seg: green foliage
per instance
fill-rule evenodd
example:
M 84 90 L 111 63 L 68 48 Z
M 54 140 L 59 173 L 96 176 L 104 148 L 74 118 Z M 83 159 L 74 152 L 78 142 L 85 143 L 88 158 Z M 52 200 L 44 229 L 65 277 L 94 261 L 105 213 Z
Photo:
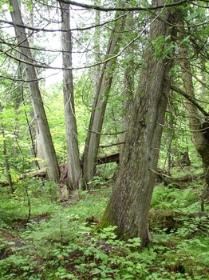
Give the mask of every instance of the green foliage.
M 45 92 L 45 100 L 46 110 L 51 132 L 55 145 L 56 151 L 58 156 L 61 161 L 66 161 L 66 138 L 65 134 L 64 111 L 63 98 L 62 91 L 62 87 L 60 83 L 50 89 L 50 92 Z M 75 107 L 77 119 L 78 135 L 78 139 L 80 146 L 81 153 L 84 148 L 85 139 L 87 134 L 88 123 L 90 115 L 90 111 L 92 99 L 91 92 L 92 94 L 92 86 L 88 76 L 83 75 L 81 79 L 75 80 L 75 86 L 74 84 L 75 92 Z M 59 104 L 59 106 L 56 105 Z
M 8 4 L 8 1 L 6 0 L 1 0 L 0 3 L 0 13 L 2 11 L 4 6 L 6 5 L 4 4 Z
M 171 209 L 176 210 L 176 209 L 188 212 L 193 211 L 198 207 L 197 202 L 198 193 L 194 189 L 191 193 L 191 189 L 185 189 L 184 191 L 176 189 L 171 187 L 171 188 L 163 186 L 157 186 L 153 195 L 152 204 L 153 208 L 164 209 Z
M 45 101 L 47 117 L 49 122 L 50 127 L 50 131 L 53 138 L 56 151 L 58 158 L 63 163 L 66 159 L 65 151 L 66 149 L 65 127 L 64 120 L 64 109 L 62 91 L 61 87 L 59 85 L 53 88 L 52 87 L 50 94 L 48 93 L 45 94 Z M 58 107 L 57 104 L 61 104 Z
M 189 216 L 188 214 L 199 210 L 198 193 L 199 187 L 195 191 L 192 185 L 189 189 L 181 190 L 160 186 L 155 187 L 152 205 L 152 209 L 157 216 L 151 223 L 153 242 L 149 248 L 141 251 L 139 238 L 135 238 L 124 241 L 117 238 L 117 229 L 112 226 L 99 230 L 95 225 L 102 215 L 110 193 L 110 189 L 105 187 L 89 192 L 83 191 L 78 193 L 80 200 L 76 203 L 57 203 L 51 192 L 55 185 L 42 185 L 40 181 L 28 180 L 19 185 L 14 195 L 9 198 L 6 192 L 1 190 L 0 201 L 1 216 L 0 229 L 0 279 L 39 280 L 82 279 L 119 279 L 151 279 L 163 280 L 172 279 L 207 279 L 209 255 L 207 249 L 209 245 L 208 235 L 209 225 L 208 217 Z M 32 210 L 30 221 L 27 225 L 25 224 L 28 214 L 27 197 L 24 190 L 27 186 L 30 197 Z M 167 223 L 167 217 L 174 217 L 175 222 Z M 173 228 L 168 231 L 168 225 Z
M 15 183 L 15 191 L 12 195 L 8 194 L 7 188 L 0 188 L 0 280 L 15 279 L 19 280 L 100 279 L 144 279 L 148 280 L 187 279 L 208 279 L 209 271 L 208 267 L 209 257 L 208 251 L 209 241 L 208 235 L 209 223 L 207 215 L 202 217 L 193 214 L 200 211 L 200 197 L 203 180 L 196 180 L 180 189 L 172 185 L 155 187 L 150 214 L 150 229 L 153 241 L 149 248 L 141 251 L 139 238 L 134 238 L 126 241 L 118 239 L 116 227 L 111 226 L 102 229 L 96 226 L 101 218 L 111 191 L 107 186 L 110 182 L 106 180 L 111 178 L 117 169 L 117 164 L 111 164 L 98 167 L 89 192 L 83 191 L 78 192 L 79 201 L 57 202 L 57 187 L 54 183 L 31 179 L 19 181 L 22 174 L 35 168 L 35 158 L 31 151 L 31 143 L 26 116 L 31 127 L 33 123 L 32 109 L 27 87 L 24 86 L 23 97 L 21 90 L 22 84 L 2 78 L 16 76 L 17 63 L 11 63 L 11 69 L 6 62 L 4 52 L 13 55 L 17 52 L 2 44 L 1 64 L 0 105 L 0 128 L 5 133 L 0 135 L 0 147 L 5 140 L 12 179 Z M 124 50 L 118 58 L 117 67 L 110 92 L 102 131 L 100 155 L 115 153 L 120 150 L 120 146 L 110 144 L 120 142 L 124 134 L 116 134 L 124 130 L 124 104 L 133 101 L 127 93 L 124 89 L 124 72 L 129 65 L 133 76 L 133 91 L 137 88 L 144 52 L 147 42 L 148 20 L 150 23 L 150 12 L 132 13 L 133 18 L 126 27 L 121 45 L 126 46 L 140 34 L 141 38 Z M 172 94 L 169 98 L 169 105 L 164 128 L 159 165 L 163 169 L 168 168 L 168 156 L 170 155 L 172 163 L 177 163 L 177 167 L 170 169 L 171 176 L 178 177 L 188 174 L 198 174 L 202 172 L 201 163 L 192 142 L 183 97 Z M 185 24 L 187 32 L 179 45 L 187 46 L 192 63 L 192 75 L 194 72 L 194 86 L 198 101 L 208 111 L 207 94 L 203 97 L 200 80 L 207 84 L 208 63 L 201 60 L 207 57 L 209 28 L 207 24 L 208 14 L 204 8 L 186 5 L 178 8 L 185 17 Z M 59 162 L 66 162 L 66 143 L 62 89 L 60 81 L 54 88 L 41 86 L 41 90 L 48 119 Z M 78 128 L 78 137 L 81 154 L 84 147 L 93 99 L 94 88 L 90 71 L 84 72 L 74 80 L 75 90 L 75 106 Z M 179 53 L 174 51 L 176 46 L 169 37 L 160 36 L 151 42 L 153 52 L 156 59 L 167 59 Z M 76 32 L 73 49 L 83 51 L 82 43 L 88 43 L 88 48 L 92 48 L 89 40 L 92 30 L 81 33 Z M 113 26 L 114 22 L 106 24 L 100 40 L 100 61 L 104 59 L 108 37 Z M 50 64 L 56 56 L 51 54 L 33 49 L 34 59 L 44 64 Z M 50 35 L 34 32 L 34 47 L 51 48 L 45 44 Z M 193 166 L 186 168 L 178 165 L 181 154 L 188 150 Z M 172 81 L 183 87 L 179 66 L 175 65 L 171 72 Z M 0 181 L 6 182 L 5 167 L 3 149 L 0 148 Z M 28 23 L 27 10 L 31 12 L 36 1 L 22 0 L 25 19 Z M 1 34 L 2 40 L 13 43 L 15 39 L 2 29 Z M 9 2 L 0 0 L 0 12 Z M 150 1 L 144 0 L 139 3 L 145 7 L 150 5 Z M 43 0 L 44 4 L 56 5 L 55 1 Z M 139 1 L 131 0 L 129 6 L 137 6 Z M 89 64 L 93 64 L 91 51 L 87 58 Z M 101 23 L 110 19 L 110 13 L 107 17 L 101 18 Z M 206 77 L 202 77 L 202 70 L 205 66 Z M 35 15 L 34 22 L 37 27 L 39 23 Z M 39 2 L 33 11 L 39 10 Z M 87 24 L 79 22 L 78 27 Z M 207 204 L 204 209 L 209 210 Z M 169 0 L 165 3 L 174 3 Z M 122 1 L 117 1 L 120 6 Z
M 154 52 L 155 57 L 159 59 L 162 59 L 169 58 L 172 53 L 173 53 L 175 46 L 175 44 L 174 44 L 169 36 L 165 37 L 163 36 L 159 36 L 154 40 L 152 41 L 152 45 Z

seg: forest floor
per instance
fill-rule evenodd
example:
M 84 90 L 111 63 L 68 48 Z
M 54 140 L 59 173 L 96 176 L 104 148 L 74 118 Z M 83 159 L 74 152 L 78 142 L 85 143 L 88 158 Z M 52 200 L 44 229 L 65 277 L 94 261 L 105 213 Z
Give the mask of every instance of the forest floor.
M 93 280 L 102 279 L 106 280 L 141 279 L 209 279 L 209 208 L 206 204 L 204 215 L 200 210 L 200 194 L 204 183 L 201 179 L 191 182 L 181 190 L 171 186 L 156 185 L 154 192 L 150 214 L 150 228 L 153 241 L 149 248 L 142 251 L 139 248 L 139 239 L 135 238 L 127 241 L 118 240 L 113 226 L 99 231 L 97 226 L 107 203 L 111 190 L 111 186 L 101 184 L 91 191 L 87 192 L 83 191 L 79 192 L 78 200 L 63 203 L 57 202 L 55 198 L 54 185 L 46 181 L 43 185 L 40 181 L 31 179 L 21 183 L 13 196 L 9 195 L 6 188 L 0 189 L 0 280 L 12 279 L 23 280 L 45 280 L 72 279 Z

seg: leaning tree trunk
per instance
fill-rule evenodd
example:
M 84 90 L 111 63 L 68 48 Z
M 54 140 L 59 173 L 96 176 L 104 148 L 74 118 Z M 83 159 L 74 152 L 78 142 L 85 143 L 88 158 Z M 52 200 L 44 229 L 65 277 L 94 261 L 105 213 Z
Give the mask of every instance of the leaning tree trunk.
M 209 140 L 206 136 L 208 135 L 209 127 L 209 123 L 207 119 L 206 121 L 204 116 L 200 116 L 199 112 L 197 108 L 194 104 L 187 100 L 186 99 L 185 104 L 188 114 L 189 124 L 192 134 L 193 142 L 197 151 L 201 158 L 204 166 L 205 171 L 206 187 L 204 194 L 203 193 L 204 198 L 209 198 Z M 182 78 L 185 91 L 188 96 L 195 100 L 195 93 L 193 83 L 192 71 L 189 59 L 188 47 L 181 42 L 180 43 L 180 53 L 179 51 L 180 58 L 180 62 L 182 73 Z M 185 33 L 183 22 L 180 28 L 180 39 L 182 40 Z
M 79 151 L 77 135 L 77 129 L 74 104 L 73 74 L 71 69 L 72 65 L 72 38 L 70 28 L 70 16 L 69 5 L 60 2 L 62 21 L 62 30 L 68 30 L 68 32 L 62 32 L 62 47 L 63 53 L 62 51 L 63 66 L 64 70 L 63 71 L 63 82 L 64 104 L 65 120 L 66 132 L 67 146 L 68 168 L 68 176 L 69 186 L 71 190 L 76 189 L 81 185 L 82 173 L 81 165 L 79 155 Z
M 96 160 L 99 147 L 101 133 L 105 112 L 109 94 L 112 83 L 113 77 L 117 62 L 117 58 L 114 58 L 103 64 L 101 71 L 101 74 L 99 80 L 96 93 L 94 99 L 91 116 L 89 124 L 88 134 L 86 140 L 84 152 L 83 157 L 83 175 L 85 183 L 91 181 L 96 171 Z M 115 25 L 111 33 L 109 41 L 107 50 L 106 59 L 117 54 L 119 50 L 120 46 L 120 42 L 121 36 L 124 26 L 125 16 L 123 18 L 115 21 Z M 116 13 L 116 19 L 119 15 L 119 13 Z
M 155 55 L 154 50 L 148 47 L 144 55 L 144 66 L 142 70 L 139 86 L 136 92 L 136 99 L 133 108 L 128 130 L 126 135 L 125 144 L 123 151 L 121 164 L 117 178 L 116 185 L 113 189 L 112 195 L 101 222 L 101 226 L 113 225 L 117 226 L 119 236 L 126 238 L 137 236 L 141 238 L 141 245 L 146 246 L 150 240 L 148 226 L 148 217 L 153 189 L 155 182 L 155 170 L 157 169 L 162 131 L 167 104 L 168 94 L 170 89 L 168 73 L 171 67 L 171 59 L 163 54 L 167 45 L 164 44 L 161 57 Z M 152 22 L 150 28 L 150 41 L 155 42 L 160 38 L 164 38 L 168 36 L 172 36 L 175 29 L 174 22 L 176 17 L 174 11 L 170 10 L 161 10 L 159 19 L 159 13 Z M 164 0 L 153 0 L 153 6 L 164 4 Z
M 49 178 L 55 181 L 59 181 L 59 171 L 57 159 L 54 147 L 52 140 L 46 115 L 39 87 L 35 66 L 34 68 L 33 64 L 33 59 L 28 40 L 26 35 L 25 28 L 19 26 L 24 26 L 20 9 L 18 3 L 18 1 L 14 0 L 10 0 L 9 2 L 11 6 L 11 14 L 15 29 L 18 45 L 22 54 L 23 59 L 26 63 L 26 71 L 27 79 L 30 81 L 29 84 L 31 94 L 32 102 L 34 113 L 40 133 L 42 145 L 43 145 L 44 155 L 47 165 L 47 171 Z
M 35 160 L 34 159 L 33 165 L 34 163 L 34 167 L 36 167 L 39 169 L 41 168 L 37 159 L 38 158 L 36 150 L 36 147 L 34 139 L 33 132 L 34 131 L 33 126 L 30 122 L 26 109 L 26 105 L 28 101 L 28 99 L 26 102 L 24 95 L 24 87 L 22 82 L 18 82 L 18 87 L 16 91 L 15 102 L 15 110 L 17 111 L 22 101 L 22 103 L 24 108 L 24 112 L 25 118 L 27 125 L 28 129 L 28 133 L 31 144 L 31 156 L 33 156 Z M 24 69 L 22 63 L 19 63 L 18 68 L 18 79 L 20 80 L 24 80 Z

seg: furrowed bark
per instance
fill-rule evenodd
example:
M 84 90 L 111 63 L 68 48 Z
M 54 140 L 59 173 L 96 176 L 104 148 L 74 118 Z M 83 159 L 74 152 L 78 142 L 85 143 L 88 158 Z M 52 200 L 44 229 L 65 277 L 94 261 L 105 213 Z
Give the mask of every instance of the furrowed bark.
M 126 51 L 126 62 L 124 72 L 124 78 L 123 82 L 124 84 L 122 93 L 124 97 L 123 112 L 123 128 L 125 132 L 128 128 L 129 120 L 132 108 L 134 98 L 134 94 L 135 74 L 136 70 L 135 63 L 135 57 L 134 52 L 135 48 L 135 44 L 132 44 Z M 132 13 L 131 13 L 127 16 L 126 21 L 126 29 L 128 30 L 134 26 L 134 18 Z M 121 135 L 121 142 L 124 142 L 125 137 L 125 133 Z M 120 156 L 122 153 L 123 147 L 124 147 L 123 143 L 120 148 Z
M 172 64 L 170 57 L 166 56 L 159 57 L 155 55 L 152 48 L 149 45 L 144 55 L 144 67 L 141 74 L 140 83 L 136 93 L 136 97 L 126 136 L 120 167 L 116 184 L 113 190 L 110 201 L 107 207 L 101 222 L 101 226 L 113 225 L 117 226 L 119 236 L 123 238 L 128 238 L 136 236 L 140 237 L 142 247 L 147 245 L 150 241 L 148 226 L 148 214 L 150 207 L 153 189 L 155 184 L 156 175 L 154 171 L 157 169 L 162 131 L 167 104 L 167 100 L 170 87 L 168 74 Z M 176 12 L 170 10 L 160 12 L 160 19 L 158 14 L 151 24 L 150 29 L 150 40 L 154 43 L 157 39 L 169 36 L 173 39 L 175 31 Z M 166 3 L 163 1 L 153 0 L 153 5 L 156 6 Z M 166 47 L 164 44 L 164 51 Z

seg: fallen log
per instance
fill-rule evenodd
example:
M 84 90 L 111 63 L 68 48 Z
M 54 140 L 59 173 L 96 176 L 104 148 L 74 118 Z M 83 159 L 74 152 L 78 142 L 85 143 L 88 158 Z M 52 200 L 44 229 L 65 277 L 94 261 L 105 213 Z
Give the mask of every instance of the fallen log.
M 47 173 L 47 169 L 45 168 L 41 168 L 43 169 L 35 170 L 30 172 L 24 173 L 19 177 L 19 181 L 20 180 L 27 178 L 39 177 L 40 178 L 46 178 L 47 174 L 46 171 Z
M 156 183 L 162 183 L 167 186 L 171 185 L 172 186 L 181 189 L 181 188 L 185 188 L 188 184 L 189 183 L 195 180 L 199 180 L 204 178 L 204 173 L 193 175 L 189 174 L 179 177 L 173 177 L 167 174 L 164 170 L 159 169 L 156 171 L 152 171 L 157 175 L 156 179 Z
M 12 183 L 16 183 L 21 180 L 28 178 L 39 178 L 46 179 L 47 177 L 47 175 L 46 168 L 43 168 L 39 170 L 35 170 L 25 173 L 24 173 L 15 181 Z M 9 185 L 7 181 L 0 181 L 0 185 L 1 187 L 5 187 Z
M 119 153 L 115 153 L 117 154 L 113 154 L 101 157 L 97 159 L 97 165 L 105 164 L 115 162 L 118 164 L 119 164 L 119 155 L 120 157 Z
M 28 178 L 37 178 L 46 179 L 47 177 L 47 169 L 45 168 L 43 168 L 39 170 L 34 170 L 23 174 L 19 177 L 17 181 L 22 180 Z M 105 164 L 115 162 L 118 164 L 119 162 L 119 153 L 109 155 L 100 157 L 97 160 L 97 165 Z M 60 181 L 63 185 L 64 184 L 67 179 L 67 172 L 68 172 L 67 168 L 67 164 L 62 164 L 59 166 L 60 170 Z M 8 186 L 8 182 L 4 181 L 0 181 L 0 185 L 1 187 L 5 187 Z
M 188 184 L 188 183 L 194 180 L 198 180 L 204 178 L 204 174 L 193 175 L 189 174 L 179 177 L 173 177 L 169 175 L 165 172 L 167 171 L 160 169 L 156 169 L 158 170 L 152 170 L 152 172 L 156 174 L 156 184 L 162 183 L 167 186 L 171 185 L 173 187 L 180 188 L 178 189 L 185 188 Z M 29 172 L 23 174 L 19 177 L 18 181 L 26 178 L 37 178 L 46 179 L 47 175 L 46 168 L 42 168 L 42 169 Z M 102 156 L 97 159 L 97 165 L 106 164 L 115 162 L 115 163 L 119 164 L 120 153 L 116 153 L 114 154 L 113 154 Z M 60 168 L 60 182 L 65 185 L 68 176 L 68 172 L 67 165 L 63 164 L 59 166 Z M 0 182 L 0 187 L 8 186 L 8 183 L 4 181 L 5 182 Z

